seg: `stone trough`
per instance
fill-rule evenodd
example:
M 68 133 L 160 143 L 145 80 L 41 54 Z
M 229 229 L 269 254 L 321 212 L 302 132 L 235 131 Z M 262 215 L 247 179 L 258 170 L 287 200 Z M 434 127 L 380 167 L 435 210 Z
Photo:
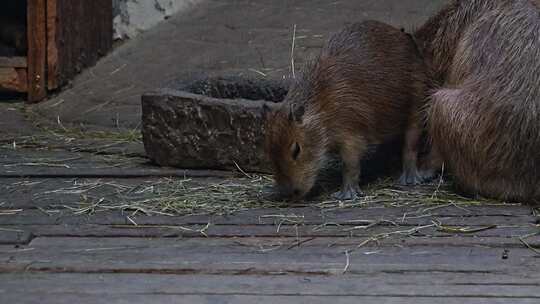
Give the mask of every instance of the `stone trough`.
M 222 77 L 203 77 L 180 85 L 176 85 L 176 89 L 161 89 L 142 96 L 142 131 L 145 150 L 150 159 L 159 165 L 185 168 L 237 170 L 237 166 L 246 171 L 255 172 L 269 172 L 270 168 L 263 152 L 264 132 L 263 105 L 275 106 L 276 103 L 282 101 L 287 92 L 284 82 L 261 79 L 251 79 L 234 76 L 224 76 Z

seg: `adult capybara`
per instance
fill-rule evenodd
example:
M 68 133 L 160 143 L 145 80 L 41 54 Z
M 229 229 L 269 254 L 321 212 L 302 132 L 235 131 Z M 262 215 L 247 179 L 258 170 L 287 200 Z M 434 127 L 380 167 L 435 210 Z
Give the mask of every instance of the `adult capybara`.
M 426 96 L 426 76 L 423 61 L 411 36 L 389 25 L 374 20 L 349 25 L 331 37 L 316 59 L 306 64 L 301 75 L 295 79 L 284 101 L 274 113 L 269 116 L 266 137 L 266 150 L 272 163 L 277 189 L 283 195 L 301 199 L 313 186 L 320 169 L 326 165 L 328 152 L 335 151 L 339 153 L 344 164 L 342 189 L 334 196 L 339 199 L 354 199 L 360 192 L 359 186 L 360 162 L 368 145 L 381 143 L 406 133 L 403 161 L 404 172 L 401 180 L 405 183 L 416 183 L 420 181 L 417 169 L 417 145 L 421 131 L 421 121 L 418 110 Z
M 433 76 L 440 86 L 433 94 L 427 111 L 429 132 L 431 136 L 434 149 L 432 159 L 435 163 L 443 162 L 453 175 L 460 188 L 471 193 L 505 200 L 538 202 L 540 197 L 540 1 L 522 0 L 462 0 L 451 3 L 416 32 L 414 36 Z

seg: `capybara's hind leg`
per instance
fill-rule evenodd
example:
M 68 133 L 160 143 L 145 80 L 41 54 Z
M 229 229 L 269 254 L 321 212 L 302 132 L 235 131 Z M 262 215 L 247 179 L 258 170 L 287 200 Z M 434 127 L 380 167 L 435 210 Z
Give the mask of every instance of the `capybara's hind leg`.
M 440 154 L 436 146 L 432 142 L 429 153 L 423 159 L 420 167 L 419 174 L 423 181 L 427 182 L 433 180 L 439 173 L 443 174 L 444 168 L 444 163 Z
M 399 181 L 401 185 L 416 185 L 420 184 L 424 181 L 418 171 L 418 147 L 422 134 L 420 115 L 420 111 L 418 110 L 412 114 L 405 136 L 405 141 L 402 155 L 403 171 Z
M 458 136 L 455 132 L 459 132 L 457 122 L 454 118 L 459 115 L 461 110 L 457 103 L 466 104 L 467 101 L 459 100 L 462 91 L 459 89 L 440 89 L 430 96 L 429 106 L 427 111 L 428 127 L 431 145 L 429 154 L 423 159 L 420 174 L 424 180 L 428 181 L 436 177 L 438 173 L 442 174 L 445 166 L 444 158 L 441 152 L 454 153 L 458 153 L 455 151 L 449 151 L 449 149 L 457 149 L 457 143 L 451 143 L 450 141 Z

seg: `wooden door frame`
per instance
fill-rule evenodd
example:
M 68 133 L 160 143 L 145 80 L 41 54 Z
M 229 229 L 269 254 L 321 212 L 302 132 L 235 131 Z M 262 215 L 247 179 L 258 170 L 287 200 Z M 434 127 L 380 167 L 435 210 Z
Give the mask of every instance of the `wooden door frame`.
M 47 80 L 46 70 L 47 58 L 47 0 L 27 0 L 27 29 L 28 51 L 27 55 L 28 69 L 27 73 L 28 89 L 27 101 L 30 103 L 35 103 L 45 98 L 47 94 L 47 87 L 46 89 Z

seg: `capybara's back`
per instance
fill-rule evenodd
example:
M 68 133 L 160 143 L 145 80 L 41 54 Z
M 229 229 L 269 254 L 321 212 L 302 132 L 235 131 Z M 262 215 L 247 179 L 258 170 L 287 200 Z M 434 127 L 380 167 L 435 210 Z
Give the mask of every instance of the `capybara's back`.
M 442 87 L 433 94 L 428 114 L 428 123 L 434 146 L 463 190 L 476 194 L 508 200 L 536 202 L 540 199 L 540 11 L 535 0 L 471 0 L 453 2 L 438 16 L 429 21 L 424 28 L 417 32 L 417 39 Z

